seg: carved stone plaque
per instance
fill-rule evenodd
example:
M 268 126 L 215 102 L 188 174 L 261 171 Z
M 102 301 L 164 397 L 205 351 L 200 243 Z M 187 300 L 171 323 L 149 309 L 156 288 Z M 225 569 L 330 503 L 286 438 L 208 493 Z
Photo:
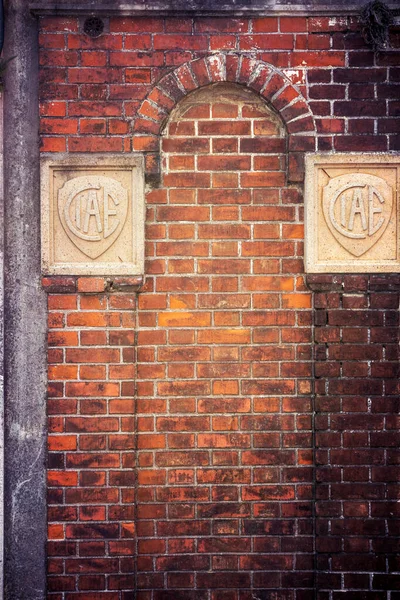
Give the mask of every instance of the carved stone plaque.
M 143 161 L 140 155 L 79 155 L 44 155 L 41 165 L 42 254 L 42 269 L 44 274 L 98 275 L 137 275 L 143 273 L 144 251 L 144 200 Z
M 305 259 L 306 273 L 341 273 L 396 272 L 400 271 L 399 201 L 400 157 L 392 154 L 350 154 L 327 154 L 307 155 L 306 160 L 305 219 Z

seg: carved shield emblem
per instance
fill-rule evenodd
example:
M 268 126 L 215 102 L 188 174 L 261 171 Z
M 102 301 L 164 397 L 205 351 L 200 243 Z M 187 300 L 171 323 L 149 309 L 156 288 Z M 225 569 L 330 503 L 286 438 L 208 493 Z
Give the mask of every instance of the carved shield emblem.
M 323 190 L 322 206 L 325 219 L 330 231 L 340 245 L 353 255 L 357 257 L 361 256 L 376 244 L 385 231 L 389 223 L 393 207 L 393 190 L 387 182 L 381 178 L 373 175 L 362 173 L 351 173 L 332 178 Z
M 91 259 L 96 259 L 112 246 L 119 236 L 124 226 L 127 217 L 129 200 L 128 193 L 121 183 L 112 178 L 94 174 L 74 178 L 66 182 L 60 189 L 58 193 L 58 214 L 63 227 L 69 238 L 80 251 Z

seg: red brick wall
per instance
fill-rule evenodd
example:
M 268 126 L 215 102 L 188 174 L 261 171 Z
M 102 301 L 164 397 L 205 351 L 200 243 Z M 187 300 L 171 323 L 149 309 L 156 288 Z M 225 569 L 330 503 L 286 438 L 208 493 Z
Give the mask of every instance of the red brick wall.
M 99 280 L 46 278 L 49 294 L 49 597 L 53 600 L 128 600 L 136 589 L 139 600 L 251 600 L 254 596 L 271 600 L 305 600 L 317 593 L 318 600 L 396 600 L 398 587 L 396 483 L 398 390 L 396 386 L 398 297 L 396 277 L 360 276 L 308 277 L 308 288 L 302 273 L 302 160 L 304 151 L 398 151 L 400 53 L 394 49 L 374 54 L 364 43 L 357 18 L 302 17 L 218 19 L 109 18 L 105 34 L 95 40 L 81 34 L 78 18 L 48 17 L 41 19 L 41 126 L 43 151 L 146 151 L 148 220 L 146 282 L 136 298 L 137 282 L 131 282 L 131 292 Z M 193 88 L 218 80 L 219 72 L 201 62 L 179 72 L 180 84 L 164 77 L 179 66 L 214 52 L 225 54 L 243 87 L 250 86 L 253 59 L 275 66 L 280 73 L 260 69 L 272 83 L 262 102 L 255 93 L 231 103 L 233 88 L 211 87 L 212 95 L 183 97 Z M 168 121 L 159 166 L 159 127 Z M 398 31 L 392 29 L 391 43 L 398 48 Z M 277 93 L 284 82 L 291 82 L 283 96 Z M 311 408 L 315 390 L 315 425 Z M 311 378 L 313 340 L 315 361 Z
M 343 589 L 339 596 L 345 599 L 362 598 L 387 599 L 387 591 L 392 590 L 391 598 L 397 598 L 400 581 L 398 557 L 399 539 L 399 435 L 399 276 L 377 275 L 348 275 L 344 276 L 309 276 L 309 284 L 315 291 L 314 307 L 315 372 L 316 496 L 316 540 L 319 599 L 328 600 L 332 589 Z

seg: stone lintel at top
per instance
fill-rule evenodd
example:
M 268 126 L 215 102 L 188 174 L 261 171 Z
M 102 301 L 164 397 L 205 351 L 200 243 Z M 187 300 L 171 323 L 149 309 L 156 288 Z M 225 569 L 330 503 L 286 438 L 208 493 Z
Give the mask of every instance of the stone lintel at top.
M 123 1 L 109 0 L 84 0 L 80 2 L 75 0 L 38 0 L 29 3 L 30 10 L 37 14 L 83 14 L 92 12 L 101 13 L 109 15 L 113 14 L 141 16 L 148 16 L 149 13 L 161 16 L 165 15 L 182 14 L 205 16 L 244 16 L 253 14 L 259 16 L 271 14 L 294 14 L 303 15 L 316 14 L 343 15 L 359 14 L 361 8 L 366 4 L 366 0 L 335 0 L 331 2 L 327 0 L 307 0 L 290 2 L 289 0 L 224 0 L 216 5 L 215 0 L 156 0 L 152 1 L 128 0 Z M 387 7 L 394 10 L 399 8 L 398 3 L 387 2 Z

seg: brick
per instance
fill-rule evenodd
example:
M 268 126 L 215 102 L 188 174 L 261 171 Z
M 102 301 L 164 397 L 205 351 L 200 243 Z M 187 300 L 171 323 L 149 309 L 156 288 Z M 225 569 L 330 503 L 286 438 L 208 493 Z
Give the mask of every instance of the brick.
M 336 101 L 334 107 L 335 115 L 340 116 L 373 116 L 377 117 L 386 115 L 386 106 L 384 102 L 378 100 L 362 101 L 356 101 Z
M 285 151 L 285 140 L 277 138 L 268 138 L 258 137 L 256 138 L 245 138 L 240 140 L 240 148 L 241 152 L 248 153 L 279 153 Z
M 280 31 L 285 32 L 307 32 L 307 19 L 303 17 L 280 17 Z
M 77 486 L 77 472 L 59 471 L 48 471 L 48 486 L 60 486 L 62 487 L 67 486 Z
M 263 18 L 257 18 L 253 19 L 253 31 L 259 33 L 274 33 L 278 31 L 278 19 L 274 17 L 265 17 Z
M 48 119 L 42 119 L 40 131 L 45 134 L 72 134 L 77 133 L 78 129 L 78 121 L 75 119 L 63 119 L 52 118 Z
M 209 209 L 205 207 L 186 207 L 183 211 L 181 207 L 168 207 L 161 207 L 157 209 L 157 221 L 187 221 L 191 222 L 196 221 L 205 221 L 209 220 Z
M 276 34 L 271 36 L 259 35 L 240 36 L 240 49 L 246 51 L 279 49 L 284 50 L 292 50 L 294 38 L 291 34 Z
M 176 187 L 189 188 L 193 187 L 208 188 L 210 185 L 210 178 L 209 174 L 205 173 L 177 173 L 173 174 L 168 174 L 164 176 L 164 185 L 168 186 L 170 185 Z
M 250 191 L 238 189 L 226 190 L 222 190 L 214 189 L 210 190 L 206 189 L 198 189 L 198 204 L 250 204 L 251 199 L 251 195 Z
M 327 66 L 338 67 L 345 66 L 345 53 L 338 51 L 327 51 L 321 50 L 317 52 L 294 52 L 291 56 L 292 66 L 295 67 L 300 66 L 317 67 L 329 67 Z
M 213 225 L 204 224 L 199 226 L 199 239 L 248 239 L 250 236 L 250 229 L 249 225 L 222 225 L 217 224 Z
M 86 137 L 88 138 L 77 139 L 79 138 L 70 138 L 68 143 L 70 152 L 102 152 L 107 151 L 111 152 L 113 151 L 118 152 L 122 150 L 122 139 L 118 138 L 98 138 L 94 137 L 92 138 Z
M 158 242 L 157 245 L 157 255 L 164 256 L 164 255 L 175 256 L 185 256 L 188 250 L 191 249 L 193 256 L 208 256 L 208 244 L 200 242 L 195 243 L 189 242 Z
M 275 173 L 271 172 L 269 173 L 242 173 L 240 176 L 241 185 L 245 188 L 250 187 L 282 187 L 285 183 L 285 175 L 282 173 Z
M 217 136 L 226 135 L 230 136 L 233 135 L 250 135 L 250 123 L 246 122 L 231 122 L 219 121 L 213 120 L 215 121 L 207 121 L 199 123 L 199 135 L 219 135 Z
M 106 124 L 105 120 L 99 119 L 81 119 L 79 124 L 79 128 L 81 133 L 96 134 L 104 134 L 106 131 Z
M 40 143 L 40 147 L 43 152 L 62 152 L 66 151 L 66 140 L 61 138 L 53 138 L 47 137 L 41 139 Z
M 178 152 L 182 154 L 185 153 L 201 152 L 208 153 L 210 150 L 210 144 L 209 140 L 197 138 L 195 139 L 185 139 L 183 140 L 166 138 L 162 142 L 162 147 L 165 152 Z
M 335 139 L 334 143 L 336 150 L 341 151 L 360 151 L 366 147 L 365 140 L 360 136 L 340 136 Z M 371 151 L 385 151 L 387 148 L 387 140 L 385 136 L 375 136 L 368 144 L 368 149 Z
M 200 33 L 214 33 L 225 32 L 242 33 L 248 30 L 249 23 L 248 19 L 216 18 L 199 18 L 195 24 L 195 30 Z
M 40 56 L 40 64 L 43 66 L 67 66 L 72 67 L 77 65 L 78 61 L 78 53 L 74 51 L 66 52 L 61 51 L 57 50 L 50 50 L 46 51 L 41 51 Z
M 154 37 L 154 50 L 169 50 L 173 49 L 195 50 L 207 50 L 207 40 L 206 36 L 194 35 L 171 35 L 156 34 Z
M 85 101 L 73 103 L 69 108 L 69 112 L 70 116 L 89 116 L 93 117 L 116 116 L 120 116 L 122 113 L 122 103 L 114 102 L 92 102 Z
M 242 170 L 246 170 L 250 168 L 250 164 L 251 162 L 250 157 L 241 156 L 237 157 L 221 156 L 200 156 L 198 159 L 198 169 L 201 171 L 205 170 L 206 171 L 211 170 L 209 171 Z

